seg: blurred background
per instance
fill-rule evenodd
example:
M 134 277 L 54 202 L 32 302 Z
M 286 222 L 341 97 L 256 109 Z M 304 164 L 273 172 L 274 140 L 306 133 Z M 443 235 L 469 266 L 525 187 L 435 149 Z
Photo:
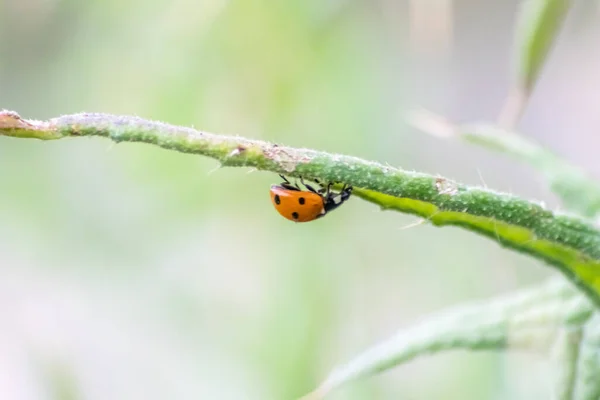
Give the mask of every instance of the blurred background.
M 356 198 L 326 218 L 309 224 L 294 224 L 278 216 L 269 201 L 268 186 L 280 180 L 275 174 L 239 169 L 216 169 L 216 161 L 139 144 L 113 144 L 99 137 L 48 142 L 0 138 L 0 395 L 1 399 L 293 399 L 311 390 L 335 366 L 428 314 L 458 303 L 483 299 L 541 281 L 555 272 L 536 261 L 503 250 L 491 240 L 454 228 L 406 227 L 416 218 L 382 210 Z M 519 1 L 467 0 L 153 0 L 0 0 L 0 107 L 17 111 L 25 118 L 41 119 L 84 111 L 132 115 L 223 133 L 347 154 L 505 191 L 560 207 L 536 173 L 504 157 L 458 142 L 442 142 L 407 126 L 403 114 L 421 105 L 459 121 L 496 119 L 511 82 L 512 39 Z M 600 175 L 597 161 L 600 91 L 599 2 L 576 2 L 519 128 L 563 156 Z M 517 399 L 548 398 L 548 371 L 542 359 L 533 356 L 455 352 L 422 359 L 335 392 L 331 399 Z

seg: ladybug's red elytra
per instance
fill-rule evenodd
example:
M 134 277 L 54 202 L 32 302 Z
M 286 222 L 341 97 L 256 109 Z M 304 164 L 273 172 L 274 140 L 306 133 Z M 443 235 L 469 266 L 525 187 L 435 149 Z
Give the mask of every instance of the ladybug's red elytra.
M 284 176 L 280 175 L 284 182 L 279 185 L 272 185 L 270 189 L 270 194 L 273 205 L 280 215 L 289 220 L 296 222 L 309 222 L 324 216 L 329 212 L 337 208 L 349 198 L 352 192 L 352 187 L 345 184 L 339 193 L 331 190 L 332 182 L 316 190 L 310 185 L 306 184 L 302 178 L 299 179 L 306 190 L 302 190 L 299 185 L 290 183 Z M 320 184 L 316 179 L 316 183 Z

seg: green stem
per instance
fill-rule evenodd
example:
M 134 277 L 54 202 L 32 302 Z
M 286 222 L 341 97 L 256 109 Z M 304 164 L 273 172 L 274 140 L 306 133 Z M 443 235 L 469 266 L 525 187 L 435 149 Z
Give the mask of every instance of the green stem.
M 469 124 L 459 128 L 459 135 L 467 141 L 507 154 L 529 164 L 541 172 L 549 183 L 551 190 L 559 196 L 567 208 L 588 217 L 597 216 L 600 212 L 600 184 L 582 169 L 570 163 L 531 140 L 524 137 L 487 124 Z
M 469 187 L 443 178 L 420 173 L 407 171 L 354 157 L 282 146 L 276 144 L 233 136 L 218 135 L 133 117 L 86 113 L 59 117 L 46 121 L 30 121 L 21 119 L 15 112 L 0 112 L 0 135 L 50 140 L 70 137 L 91 136 L 107 137 L 117 142 L 136 142 L 153 144 L 168 149 L 216 158 L 223 166 L 250 167 L 298 177 L 317 178 L 324 181 L 345 183 L 354 186 L 356 196 L 380 205 L 383 209 L 392 209 L 421 216 L 436 225 L 455 225 L 483 234 L 512 249 L 532 255 L 558 268 L 600 305 L 600 232 L 584 221 L 577 218 L 553 213 L 539 204 L 482 188 Z
M 535 142 L 519 134 L 486 123 L 477 123 L 457 125 L 436 114 L 422 110 L 410 114 L 410 121 L 417 128 L 432 135 L 445 138 L 457 138 L 510 156 L 530 165 L 542 173 L 548 182 L 552 191 L 560 197 L 566 208 L 587 217 L 594 217 L 600 214 L 600 186 L 597 181 L 580 168 L 572 164 Z

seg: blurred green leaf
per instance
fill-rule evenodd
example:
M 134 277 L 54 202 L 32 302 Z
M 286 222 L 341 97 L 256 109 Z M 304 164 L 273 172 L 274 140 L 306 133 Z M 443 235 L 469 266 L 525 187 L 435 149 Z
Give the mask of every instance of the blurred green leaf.
M 425 319 L 420 323 L 399 332 L 391 338 L 362 353 L 347 363 L 335 369 L 323 383 L 313 392 L 302 400 L 316 400 L 324 398 L 333 390 L 346 383 L 385 371 L 409 361 L 419 356 L 450 350 L 462 349 L 475 350 L 522 350 L 546 353 L 551 349 L 552 345 L 563 330 L 571 330 L 584 325 L 593 314 L 594 308 L 587 298 L 566 281 L 555 279 L 542 286 L 506 296 L 495 300 L 454 308 Z
M 506 100 L 498 120 L 500 125 L 510 127 L 515 125 L 523 112 L 531 92 L 538 78 L 568 10 L 570 2 L 569 0 L 524 0 L 522 6 L 517 25 L 515 45 L 515 71 L 515 82 Z
M 46 375 L 46 383 L 48 387 L 49 396 L 53 400 L 75 400 L 82 399 L 81 392 L 79 385 L 79 381 L 72 367 L 63 363 L 55 361 L 43 366 L 43 369 Z
M 573 400 L 593 400 L 600 399 L 600 314 L 595 313 L 592 319 L 584 326 L 582 340 L 579 346 L 578 358 L 576 368 L 576 375 L 574 385 Z
M 537 79 L 561 25 L 569 8 L 570 0 L 524 0 L 519 17 L 516 40 L 518 74 L 517 79 L 521 88 L 527 92 L 531 90 Z

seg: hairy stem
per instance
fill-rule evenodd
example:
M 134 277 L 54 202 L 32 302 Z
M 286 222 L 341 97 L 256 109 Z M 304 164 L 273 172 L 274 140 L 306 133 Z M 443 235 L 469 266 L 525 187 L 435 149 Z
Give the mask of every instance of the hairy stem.
M 345 183 L 355 187 L 355 194 L 384 208 L 419 215 L 436 225 L 450 225 L 459 226 L 490 237 L 504 246 L 536 257 L 558 268 L 600 305 L 600 232 L 584 221 L 577 218 L 553 213 L 539 204 L 482 188 L 469 187 L 441 177 L 407 171 L 354 157 L 327 153 L 308 149 L 298 149 L 240 137 L 213 134 L 133 117 L 86 113 L 59 117 L 46 121 L 33 121 L 21 119 L 15 112 L 0 112 L 0 135 L 48 140 L 72 137 L 89 136 L 107 137 L 117 142 L 136 142 L 153 144 L 171 150 L 208 156 L 216 159 L 224 166 L 250 167 L 298 177 L 317 178 L 324 181 Z
M 548 182 L 552 191 L 557 194 L 568 209 L 587 217 L 594 217 L 600 214 L 600 186 L 597 181 L 582 169 L 561 158 L 530 139 L 510 131 L 487 124 L 476 123 L 457 125 L 436 114 L 423 110 L 410 113 L 409 119 L 414 126 L 427 133 L 444 138 L 457 138 L 505 154 L 530 165 L 542 173 Z

